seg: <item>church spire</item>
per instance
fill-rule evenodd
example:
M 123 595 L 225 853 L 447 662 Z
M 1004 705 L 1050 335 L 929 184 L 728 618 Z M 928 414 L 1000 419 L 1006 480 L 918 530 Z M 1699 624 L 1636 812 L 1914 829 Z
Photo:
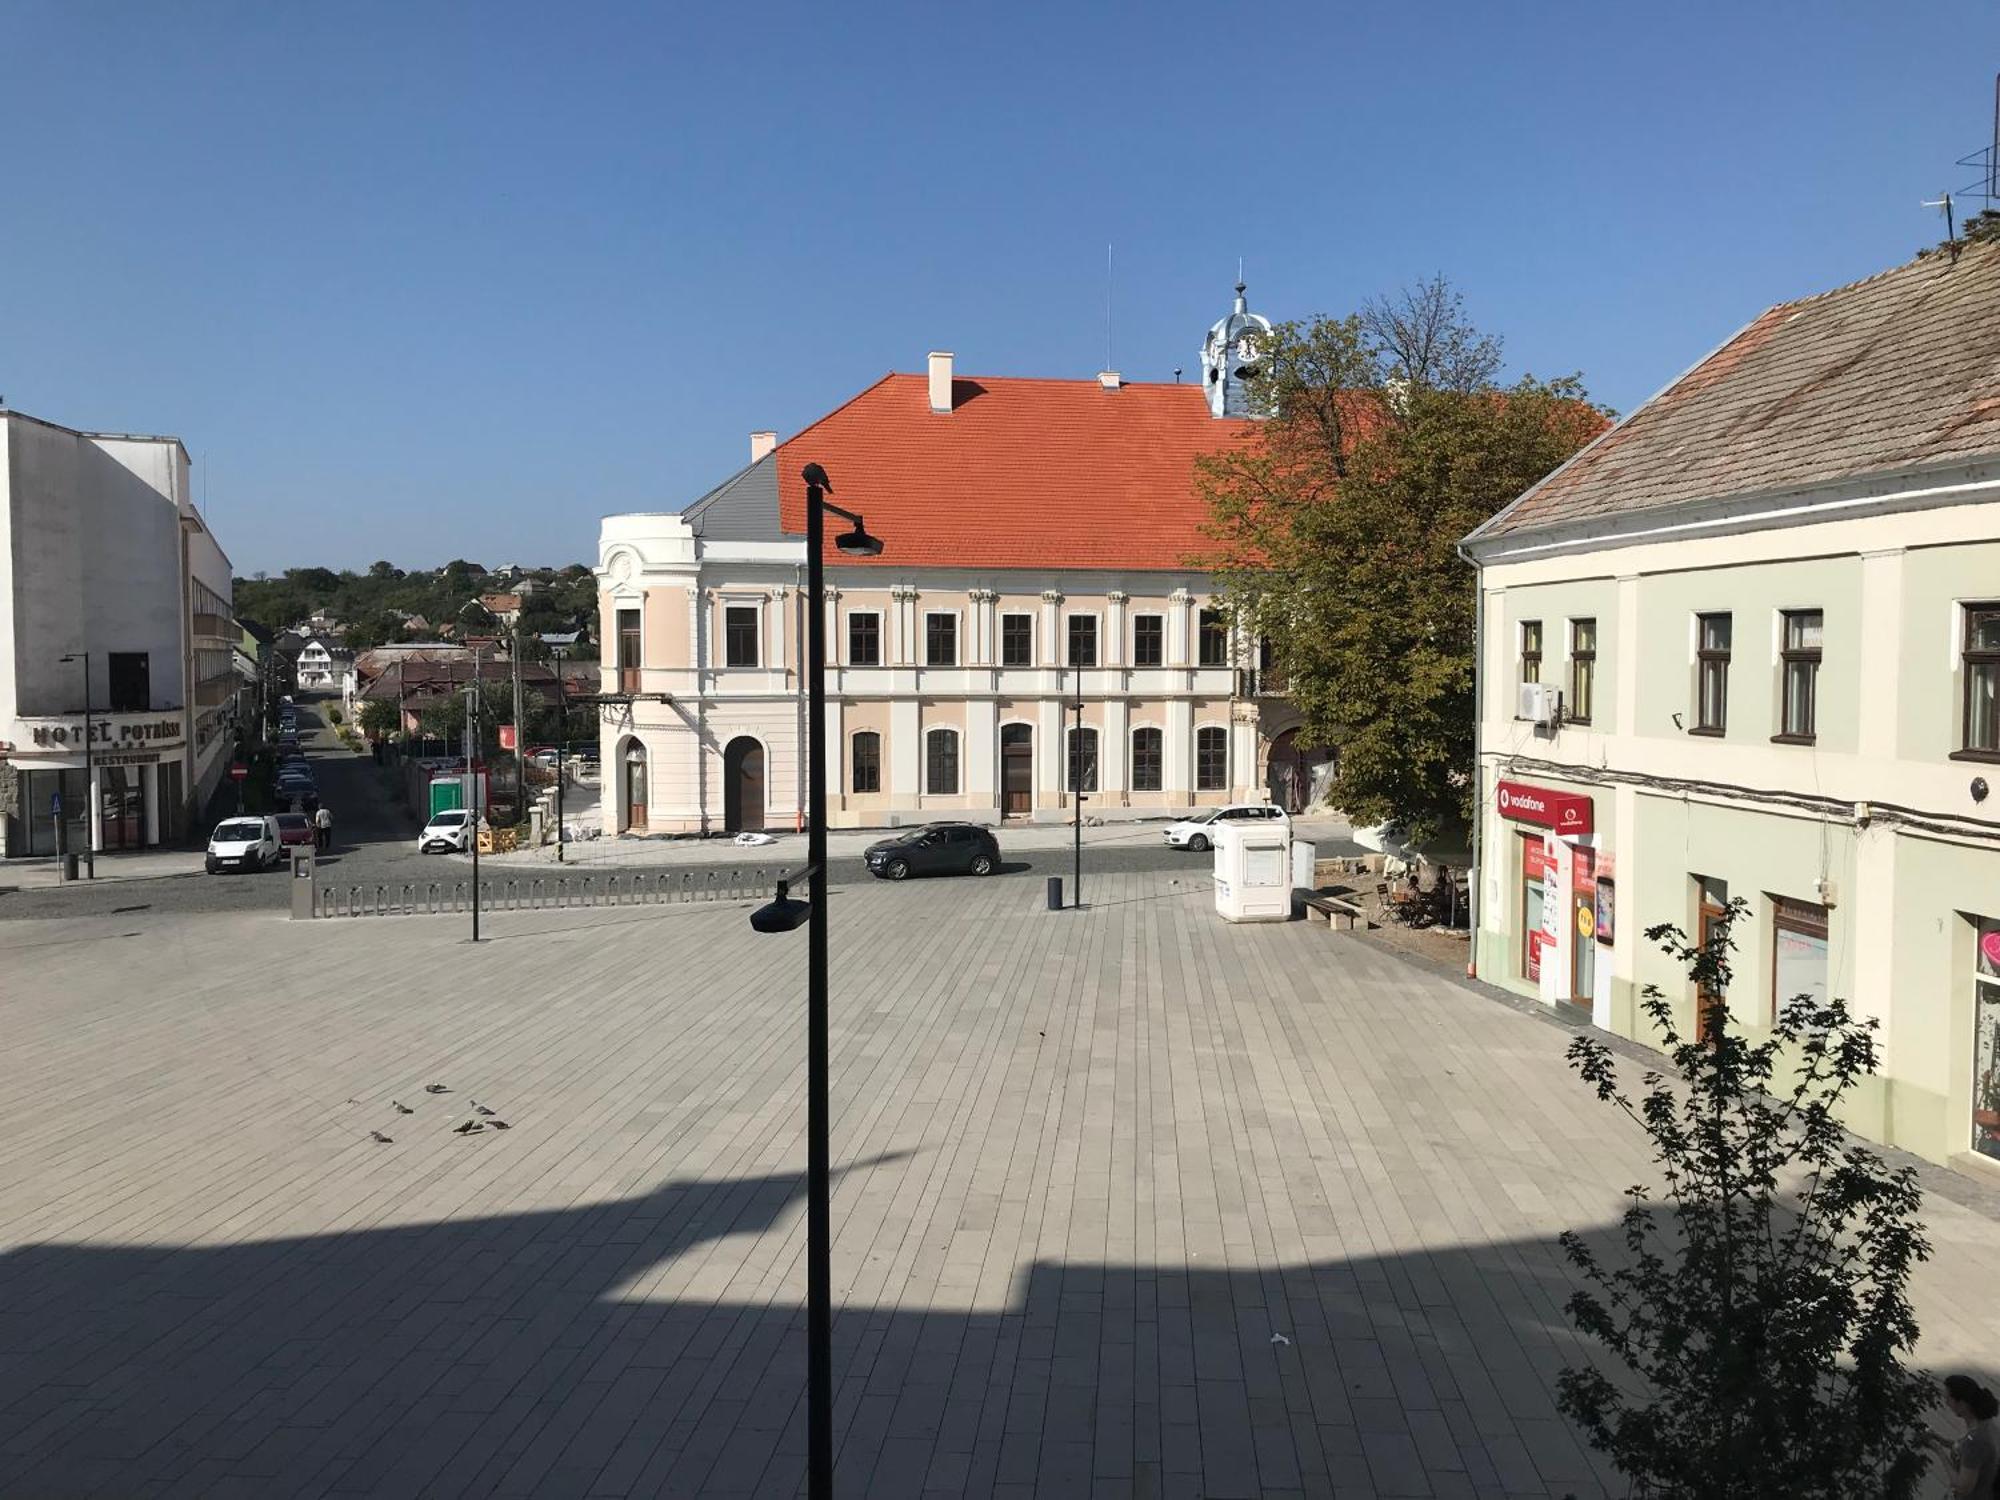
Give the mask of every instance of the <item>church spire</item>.
M 1267 340 L 1271 330 L 1270 319 L 1249 311 L 1240 262 L 1233 311 L 1210 328 L 1201 349 L 1204 386 L 1212 414 L 1217 417 L 1245 417 L 1252 416 L 1245 383 L 1256 371 L 1263 340 Z

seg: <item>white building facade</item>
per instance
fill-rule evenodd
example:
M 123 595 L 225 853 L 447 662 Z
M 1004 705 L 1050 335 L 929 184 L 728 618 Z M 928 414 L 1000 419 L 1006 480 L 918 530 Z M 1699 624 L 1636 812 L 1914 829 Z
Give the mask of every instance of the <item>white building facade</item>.
M 1480 569 L 1479 877 L 1475 961 L 1480 976 L 1639 1040 L 1654 1039 L 1638 1005 L 1643 986 L 1660 985 L 1690 1035 L 1698 1004 L 1685 975 L 1643 932 L 1663 922 L 1698 937 L 1738 898 L 1745 902 L 1727 994 L 1730 1024 L 1762 1036 L 1794 995 L 1837 996 L 1880 1024 L 1885 1071 L 1856 1103 L 1856 1129 L 1935 1160 L 2000 1158 L 2000 633 L 2000 437 L 1976 417 L 1995 397 L 2000 257 L 1983 250 L 1918 262 L 1856 286 L 1774 309 L 1466 541 Z
M 0 611 L 0 857 L 55 854 L 59 832 L 70 851 L 140 848 L 186 840 L 225 775 L 234 739 L 239 632 L 232 616 L 230 564 L 189 497 L 189 458 L 177 439 L 80 432 L 16 413 L 0 413 L 0 568 L 9 607 Z
M 806 611 L 823 610 L 828 648 L 826 747 L 830 824 L 857 828 L 955 818 L 986 823 L 1070 819 L 1073 774 L 1092 818 L 1127 820 L 1268 795 L 1274 761 L 1292 778 L 1296 715 L 1282 699 L 1252 697 L 1251 654 L 1229 629 L 1209 578 L 1191 560 L 1207 546 L 1193 465 L 1200 455 L 1248 438 L 1254 423 L 1214 412 L 1241 402 L 1195 385 L 1135 386 L 1110 373 L 1088 382 L 955 377 L 950 354 L 933 354 L 926 375 L 889 376 L 781 446 L 772 432 L 752 435 L 751 465 L 682 512 L 607 516 L 599 556 L 604 707 L 601 734 L 606 832 L 707 833 L 799 825 L 803 811 Z M 829 550 L 823 599 L 805 598 L 802 466 L 820 462 L 834 478 L 834 501 L 863 511 L 886 550 L 861 563 Z M 1242 339 L 1211 335 L 1211 345 L 1235 354 Z M 1229 326 L 1269 327 L 1241 309 Z M 1218 368 L 1218 380 L 1243 379 L 1241 363 Z

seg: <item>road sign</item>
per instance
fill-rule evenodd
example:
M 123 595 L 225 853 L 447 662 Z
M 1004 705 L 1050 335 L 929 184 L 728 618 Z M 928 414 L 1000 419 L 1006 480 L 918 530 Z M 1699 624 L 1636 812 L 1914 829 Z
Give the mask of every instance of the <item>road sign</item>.
M 57 791 L 51 793 L 51 814 L 54 819 L 60 820 L 62 813 L 61 793 Z
M 507 750 L 515 750 L 517 743 L 517 730 L 514 724 L 502 724 L 498 726 L 500 748 Z
M 247 780 L 248 768 L 244 763 L 232 763 L 229 769 L 229 773 L 232 779 L 239 781 Z

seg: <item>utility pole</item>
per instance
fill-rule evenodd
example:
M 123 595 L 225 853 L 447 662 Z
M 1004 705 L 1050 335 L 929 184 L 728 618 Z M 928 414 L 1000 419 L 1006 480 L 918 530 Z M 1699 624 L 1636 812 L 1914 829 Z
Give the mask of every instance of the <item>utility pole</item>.
M 477 734 L 477 695 L 479 691 L 481 670 L 480 649 L 476 645 L 473 654 L 473 673 L 467 695 L 466 747 L 467 771 L 467 805 L 470 812 L 470 836 L 472 859 L 472 942 L 479 942 L 480 898 L 479 835 L 481 803 L 477 766 L 478 741 Z
M 1081 811 L 1083 802 L 1084 756 L 1081 736 L 1083 703 L 1081 679 L 1082 666 L 1080 661 L 1075 665 L 1076 693 L 1073 703 L 1074 723 L 1071 739 L 1071 767 L 1073 814 L 1073 907 L 1082 907 L 1080 865 L 1081 833 Z
M 515 801 L 517 823 L 524 814 L 526 790 L 525 773 L 525 732 L 523 718 L 523 674 L 521 653 L 522 637 L 517 613 L 513 626 L 511 659 L 511 672 L 513 700 Z

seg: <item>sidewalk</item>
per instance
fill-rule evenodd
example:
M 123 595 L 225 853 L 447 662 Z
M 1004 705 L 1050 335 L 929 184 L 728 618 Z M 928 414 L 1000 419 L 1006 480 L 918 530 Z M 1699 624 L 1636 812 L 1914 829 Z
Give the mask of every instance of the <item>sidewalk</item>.
M 95 864 L 95 882 L 143 880 L 203 873 L 205 855 L 202 849 L 149 849 L 136 851 L 98 852 Z M 11 889 L 31 890 L 51 888 L 60 884 L 61 861 L 53 856 L 9 860 L 0 865 L 0 891 Z M 86 883 L 81 872 L 87 867 L 85 859 L 79 855 L 79 884 Z
M 732 836 L 719 835 L 706 838 L 653 836 L 602 838 L 569 842 L 564 858 L 569 865 L 602 863 L 622 866 L 740 864 L 749 858 L 764 862 L 804 864 L 808 839 L 803 832 L 772 832 L 770 844 L 738 845 Z M 1085 848 L 1162 848 L 1164 829 L 1172 819 L 1154 821 L 1123 821 L 1082 828 L 1082 842 Z M 1070 849 L 1076 835 L 1071 824 L 1011 824 L 994 831 L 1004 853 Z M 868 846 L 906 829 L 829 830 L 828 858 L 858 858 Z M 1295 839 L 1324 844 L 1351 841 L 1351 829 L 1343 818 L 1300 818 L 1292 821 Z M 482 857 L 482 862 L 505 865 L 555 863 L 556 847 L 552 844 Z M 450 858 L 469 860 L 469 855 Z

